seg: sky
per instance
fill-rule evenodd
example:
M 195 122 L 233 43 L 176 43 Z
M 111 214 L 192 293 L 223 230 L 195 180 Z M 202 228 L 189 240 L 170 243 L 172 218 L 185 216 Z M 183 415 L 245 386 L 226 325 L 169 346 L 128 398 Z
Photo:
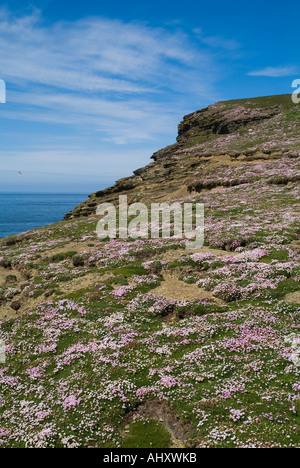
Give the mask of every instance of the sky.
M 294 1 L 271 0 L 244 2 L 237 0 L 194 1 L 154 0 L 146 3 L 139 0 L 116 1 L 88 0 L 48 0 L 40 1 L 13 0 L 0 3 L 0 79 L 6 83 L 6 103 L 0 103 L 0 193 L 91 193 L 114 183 L 117 179 L 130 175 L 132 171 L 149 163 L 152 153 L 176 141 L 178 124 L 185 115 L 220 100 L 237 99 L 267 95 L 292 93 L 292 82 L 300 77 L 298 29 L 299 25 L 298 4 Z

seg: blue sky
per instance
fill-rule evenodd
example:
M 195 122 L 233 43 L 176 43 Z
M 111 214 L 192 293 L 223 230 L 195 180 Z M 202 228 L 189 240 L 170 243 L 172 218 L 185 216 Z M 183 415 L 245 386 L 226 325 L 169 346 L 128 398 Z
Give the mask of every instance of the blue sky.
M 184 115 L 219 100 L 290 93 L 292 81 L 300 76 L 298 32 L 299 23 L 297 3 L 272 0 L 244 2 L 235 0 L 227 1 L 152 1 L 148 3 L 129 0 L 115 1 L 75 0 L 15 1 L 0 2 L 0 79 L 5 80 L 7 88 L 7 103 L 0 105 L 0 192 L 23 192 L 90 193 L 111 184 L 118 178 L 127 176 L 135 169 L 148 163 L 153 152 L 175 141 L 178 123 Z

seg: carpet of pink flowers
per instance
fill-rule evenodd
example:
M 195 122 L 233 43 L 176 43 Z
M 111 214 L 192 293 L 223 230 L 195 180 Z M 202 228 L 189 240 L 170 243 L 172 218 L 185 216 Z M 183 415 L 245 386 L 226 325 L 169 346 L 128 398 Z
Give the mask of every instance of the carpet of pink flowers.
M 0 339 L 6 343 L 6 363 L 0 364 L 0 447 L 122 447 L 125 417 L 147 400 L 164 401 L 195 429 L 188 446 L 254 448 L 299 447 L 299 348 L 299 304 L 287 303 L 286 295 L 299 291 L 300 268 L 299 239 L 299 184 L 291 176 L 299 173 L 299 162 L 292 157 L 273 163 L 263 163 L 218 171 L 213 177 L 218 190 L 190 195 L 188 199 L 201 200 L 206 205 L 206 244 L 228 253 L 223 255 L 198 251 L 182 253 L 183 243 L 177 240 L 114 240 L 99 243 L 94 232 L 97 218 L 62 223 L 19 236 L 12 247 L 0 246 L 0 271 L 17 271 L 28 277 L 20 284 L 0 289 L 1 304 L 9 304 L 18 298 L 25 301 L 35 300 L 34 305 L 17 318 L 0 321 Z M 157 296 L 151 291 L 162 282 L 165 271 L 177 272 L 183 281 L 192 282 L 216 298 L 179 301 Z M 64 247 L 85 244 L 86 249 L 68 253 Z M 181 249 L 176 261 L 166 259 L 165 253 Z M 93 276 L 98 279 L 80 287 L 80 281 Z M 242 184 L 224 183 L 224 179 L 242 179 Z M 61 248 L 65 255 L 52 255 Z M 279 175 L 285 178 L 283 183 L 275 178 Z

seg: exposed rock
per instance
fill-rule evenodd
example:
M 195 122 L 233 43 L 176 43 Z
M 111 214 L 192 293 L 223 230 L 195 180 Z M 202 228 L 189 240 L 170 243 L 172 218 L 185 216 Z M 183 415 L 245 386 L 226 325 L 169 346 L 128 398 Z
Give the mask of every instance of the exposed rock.
M 20 299 L 19 300 L 13 301 L 10 305 L 11 309 L 13 309 L 15 311 L 19 311 L 21 307 L 22 303 Z
M 227 106 L 222 109 L 218 103 L 208 107 L 185 117 L 179 126 L 178 142 L 183 142 L 187 141 L 189 137 L 195 135 L 200 136 L 202 135 L 208 137 L 211 135 L 229 135 L 250 124 L 255 125 L 266 119 L 270 119 L 280 112 L 280 106 L 273 106 L 263 109 L 259 112 L 255 109 L 245 109 L 238 113 L 236 109 L 234 111 L 228 112 Z

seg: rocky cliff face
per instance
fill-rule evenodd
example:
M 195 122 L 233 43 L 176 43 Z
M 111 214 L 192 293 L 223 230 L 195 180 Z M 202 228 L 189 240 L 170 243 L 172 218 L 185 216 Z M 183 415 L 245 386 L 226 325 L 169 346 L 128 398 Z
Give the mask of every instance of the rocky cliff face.
M 129 202 L 150 200 L 154 202 L 185 196 L 193 190 L 199 190 L 199 185 L 195 184 L 194 180 L 199 174 L 203 175 L 222 166 L 237 165 L 250 161 L 256 161 L 277 159 L 283 157 L 298 157 L 300 153 L 300 107 L 293 104 L 290 95 L 285 95 L 235 101 L 220 102 L 184 117 L 183 121 L 179 125 L 177 142 L 159 151 L 152 156 L 153 162 L 143 168 L 136 170 L 132 176 L 117 181 L 115 185 L 104 190 L 91 194 L 88 201 L 81 204 L 65 216 L 65 219 L 84 217 L 93 214 L 100 203 L 116 201 L 120 194 L 127 194 Z

